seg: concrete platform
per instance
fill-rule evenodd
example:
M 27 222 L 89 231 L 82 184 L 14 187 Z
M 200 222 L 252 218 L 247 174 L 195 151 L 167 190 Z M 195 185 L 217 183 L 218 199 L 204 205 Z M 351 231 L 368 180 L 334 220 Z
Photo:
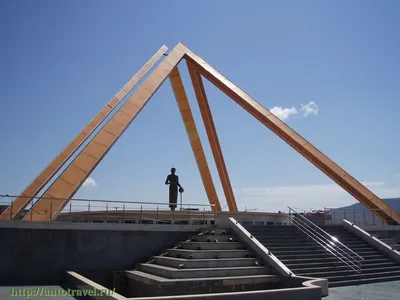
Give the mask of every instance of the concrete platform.
M 357 286 L 350 286 L 333 288 L 329 288 L 329 296 L 322 299 L 326 300 L 388 300 L 399 299 L 400 291 L 400 281 L 391 281 L 393 282 L 388 282 L 368 284 Z

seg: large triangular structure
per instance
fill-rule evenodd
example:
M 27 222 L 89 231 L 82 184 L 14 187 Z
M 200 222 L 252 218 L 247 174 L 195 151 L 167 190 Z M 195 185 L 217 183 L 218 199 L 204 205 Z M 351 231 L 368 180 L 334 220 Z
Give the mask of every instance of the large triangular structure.
M 371 210 L 388 224 L 400 224 L 400 215 L 373 193 L 279 119 L 184 45 L 180 42 L 155 69 L 152 73 L 143 83 L 110 119 L 104 126 L 55 180 L 23 219 L 29 221 L 47 221 L 55 219 L 119 138 L 165 80 L 169 77 L 200 173 L 209 201 L 213 210 L 220 211 L 221 207 L 192 114 L 180 74 L 178 69 L 178 65 L 182 59 L 186 60 L 196 96 L 223 188 L 229 210 L 233 212 L 237 212 L 237 206 L 221 150 L 202 80 L 202 76 L 207 79 L 317 167 L 355 198 Z M 31 202 L 33 197 L 49 182 L 66 161 L 76 150 L 79 146 L 72 143 L 65 149 L 71 149 L 59 159 L 60 155 L 50 164 L 50 168 L 41 173 L 16 201 L 1 215 L 0 219 L 7 219 L 14 218 Z M 162 55 L 166 50 L 163 46 L 145 66 L 140 74 L 135 78 L 139 80 L 144 74 Z M 115 98 L 112 108 L 132 89 L 135 83 L 129 82 L 126 89 L 121 90 Z M 85 128 L 82 133 L 87 137 L 91 131 Z M 80 145 L 86 140 L 82 136 Z M 105 119 L 104 114 L 97 121 Z

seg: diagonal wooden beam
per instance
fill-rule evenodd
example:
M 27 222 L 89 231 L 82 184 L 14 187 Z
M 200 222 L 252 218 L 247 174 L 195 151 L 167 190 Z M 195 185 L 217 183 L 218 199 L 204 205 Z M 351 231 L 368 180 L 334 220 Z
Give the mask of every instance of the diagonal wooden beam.
M 13 205 L 8 207 L 0 216 L 0 219 L 14 219 L 32 202 L 33 198 L 37 196 L 46 184 L 47 185 L 54 176 L 65 164 L 87 139 L 109 115 L 120 102 L 157 62 L 168 49 L 164 44 L 146 63 L 127 83 L 104 107 L 69 144 L 34 180 L 13 203 Z
M 375 213 L 387 223 L 395 223 L 400 224 L 400 214 L 393 209 L 363 185 L 306 140 L 282 121 L 247 94 L 231 81 L 224 76 L 184 45 L 181 45 L 185 48 L 186 60 L 193 64 L 200 73 L 238 104 L 292 147 L 354 197 L 360 202 L 371 209 L 378 209 Z
M 212 115 L 207 98 L 204 86 L 200 74 L 188 60 L 187 64 L 197 100 L 209 141 L 210 145 L 219 175 L 226 199 L 229 209 L 229 211 L 234 212 L 238 211 L 233 191 L 224 159 L 215 126 Z
M 172 71 L 169 76 L 173 91 L 182 117 L 189 139 L 203 183 L 204 187 L 212 209 L 216 211 L 221 211 L 221 207 L 212 178 L 211 174 L 198 132 L 195 123 L 187 96 L 183 84 L 178 68 L 176 66 Z
M 171 71 L 180 61 L 183 57 L 184 53 L 181 49 L 182 45 L 178 44 L 171 52 L 156 68 L 152 73 L 96 135 L 85 147 L 82 151 L 52 184 L 27 215 L 22 219 L 29 221 L 45 221 L 54 220 L 92 172 L 143 108 L 148 101 L 168 76 Z

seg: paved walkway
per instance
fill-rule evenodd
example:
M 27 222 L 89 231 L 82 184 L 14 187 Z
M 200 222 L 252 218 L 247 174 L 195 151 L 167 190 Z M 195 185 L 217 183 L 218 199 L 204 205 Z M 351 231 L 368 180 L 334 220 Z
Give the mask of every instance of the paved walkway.
M 322 299 L 325 300 L 389 300 L 400 299 L 400 281 L 394 281 L 392 282 L 379 283 L 355 286 L 332 288 L 329 289 L 329 296 Z M 0 286 L 0 300 L 19 300 L 23 299 L 38 300 L 75 300 L 75 297 L 62 295 L 65 290 L 58 286 L 26 286 L 20 287 Z M 27 296 L 28 293 L 40 293 L 42 290 L 42 296 Z M 58 296 L 46 296 L 44 290 L 48 293 L 58 293 Z M 19 292 L 21 296 L 17 296 Z M 25 297 L 21 295 L 25 293 Z M 38 289 L 43 287 L 43 290 Z
M 400 281 L 391 281 L 393 282 L 376 283 L 357 286 L 353 286 L 332 288 L 329 289 L 329 296 L 322 299 L 326 300 L 389 300 L 400 299 Z

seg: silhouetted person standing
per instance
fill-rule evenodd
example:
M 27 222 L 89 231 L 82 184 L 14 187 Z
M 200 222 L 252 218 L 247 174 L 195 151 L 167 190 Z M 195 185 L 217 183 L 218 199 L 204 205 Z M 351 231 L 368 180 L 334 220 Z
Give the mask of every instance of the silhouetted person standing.
M 167 186 L 169 183 L 169 206 L 172 212 L 173 211 L 175 210 L 177 205 L 178 191 L 178 186 L 179 188 L 179 192 L 183 193 L 183 189 L 179 183 L 179 177 L 175 174 L 176 170 L 177 169 L 173 168 L 171 170 L 171 174 L 167 176 L 165 183 Z

